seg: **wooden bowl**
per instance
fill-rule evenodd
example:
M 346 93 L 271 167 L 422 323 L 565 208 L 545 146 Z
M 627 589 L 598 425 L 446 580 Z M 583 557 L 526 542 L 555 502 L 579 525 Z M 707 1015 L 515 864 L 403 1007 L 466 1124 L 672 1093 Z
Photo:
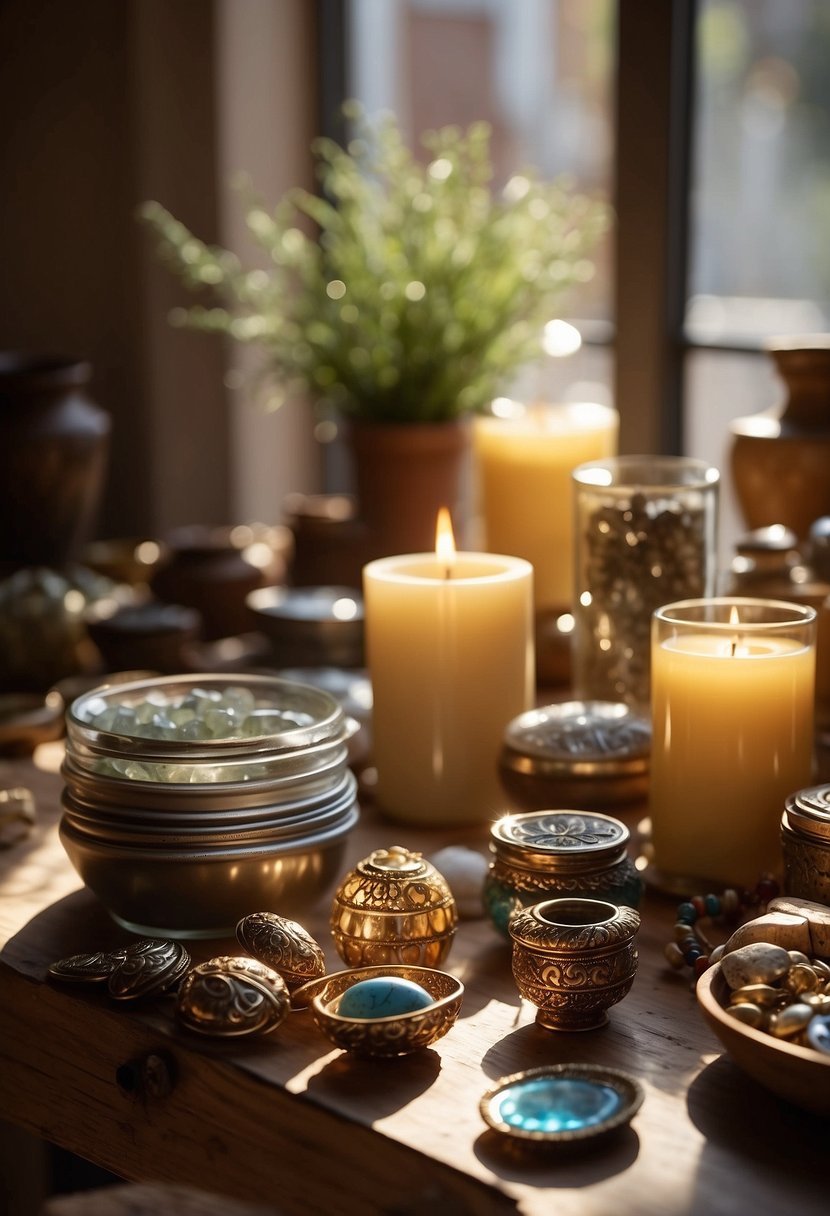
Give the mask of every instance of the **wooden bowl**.
M 738 1066 L 760 1084 L 777 1095 L 810 1112 L 825 1116 L 830 1115 L 830 1056 L 774 1037 L 764 1031 L 753 1029 L 739 1022 L 725 1010 L 729 989 L 717 963 L 704 972 L 697 983 L 696 994 L 701 1011 L 722 1044 Z

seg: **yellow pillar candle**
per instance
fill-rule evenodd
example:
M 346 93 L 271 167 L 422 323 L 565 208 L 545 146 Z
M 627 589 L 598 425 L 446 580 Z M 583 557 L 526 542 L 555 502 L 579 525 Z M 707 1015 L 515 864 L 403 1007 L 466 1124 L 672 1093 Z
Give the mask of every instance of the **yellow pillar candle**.
M 380 807 L 393 818 L 410 823 L 453 825 L 487 822 L 503 810 L 504 800 L 496 768 L 506 722 L 532 705 L 534 686 L 534 654 L 532 636 L 532 566 L 518 558 L 482 553 L 460 552 L 451 555 L 415 554 L 380 559 L 364 566 L 364 598 L 367 660 L 373 688 L 373 747 L 378 777 L 377 797 Z
M 492 551 L 517 555 L 531 562 L 535 572 L 535 602 L 537 609 L 571 607 L 573 585 L 573 500 L 572 472 L 579 464 L 612 456 L 617 450 L 618 416 L 614 409 L 595 403 L 553 404 L 537 403 L 528 407 L 503 398 L 493 404 L 494 415 L 475 419 L 474 440 L 485 548 Z
M 658 876 L 753 886 L 762 872 L 781 872 L 780 822 L 786 796 L 811 783 L 814 720 L 815 612 L 784 602 L 738 599 L 686 601 L 659 609 L 653 617 L 652 668 L 652 765 L 650 799 L 653 858 Z

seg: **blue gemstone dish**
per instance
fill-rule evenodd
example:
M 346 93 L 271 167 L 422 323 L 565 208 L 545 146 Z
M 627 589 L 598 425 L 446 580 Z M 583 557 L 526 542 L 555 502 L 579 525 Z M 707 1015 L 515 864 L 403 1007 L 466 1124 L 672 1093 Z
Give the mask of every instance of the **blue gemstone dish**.
M 567 1064 L 535 1069 L 504 1078 L 481 1099 L 480 1110 L 485 1122 L 495 1131 L 530 1143 L 551 1144 L 584 1139 L 605 1133 L 628 1123 L 642 1104 L 644 1094 L 638 1082 L 624 1073 L 594 1065 Z

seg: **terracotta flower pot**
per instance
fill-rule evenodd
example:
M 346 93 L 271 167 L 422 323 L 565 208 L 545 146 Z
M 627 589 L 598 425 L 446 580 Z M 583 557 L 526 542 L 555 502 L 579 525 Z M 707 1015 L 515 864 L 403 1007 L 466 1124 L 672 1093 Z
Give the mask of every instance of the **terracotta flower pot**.
M 346 431 L 353 459 L 358 513 L 366 529 L 366 559 L 399 554 L 434 550 L 436 518 L 439 508 L 443 506 L 450 508 L 457 542 L 463 538 L 465 519 L 463 488 L 465 462 L 470 449 L 470 430 L 465 422 L 394 424 L 351 422 Z

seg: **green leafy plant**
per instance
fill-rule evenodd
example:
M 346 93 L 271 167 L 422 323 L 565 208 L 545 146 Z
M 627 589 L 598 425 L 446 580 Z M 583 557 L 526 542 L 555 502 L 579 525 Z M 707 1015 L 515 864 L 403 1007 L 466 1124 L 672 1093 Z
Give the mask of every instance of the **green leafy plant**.
M 560 183 L 543 183 L 533 171 L 514 176 L 499 193 L 493 190 L 488 125 L 478 122 L 465 131 L 450 126 L 422 137 L 427 163 L 417 160 L 406 146 L 392 115 L 372 123 L 353 103 L 346 109 L 356 132 L 346 148 L 326 138 L 313 143 L 322 196 L 292 189 L 272 211 L 251 196 L 246 200 L 246 225 L 267 256 L 267 268 L 246 269 L 232 252 L 204 244 L 157 202 L 145 203 L 141 213 L 159 238 L 162 256 L 188 287 L 209 291 L 217 306 L 200 303 L 173 313 L 174 323 L 260 344 L 277 389 L 275 405 L 300 393 L 347 416 L 381 422 L 441 422 L 482 408 L 505 387 L 519 368 L 539 354 L 543 326 L 554 316 L 566 287 L 590 277 L 594 269 L 587 257 L 607 222 L 607 208 Z M 301 226 L 310 220 L 316 231 L 310 236 Z

